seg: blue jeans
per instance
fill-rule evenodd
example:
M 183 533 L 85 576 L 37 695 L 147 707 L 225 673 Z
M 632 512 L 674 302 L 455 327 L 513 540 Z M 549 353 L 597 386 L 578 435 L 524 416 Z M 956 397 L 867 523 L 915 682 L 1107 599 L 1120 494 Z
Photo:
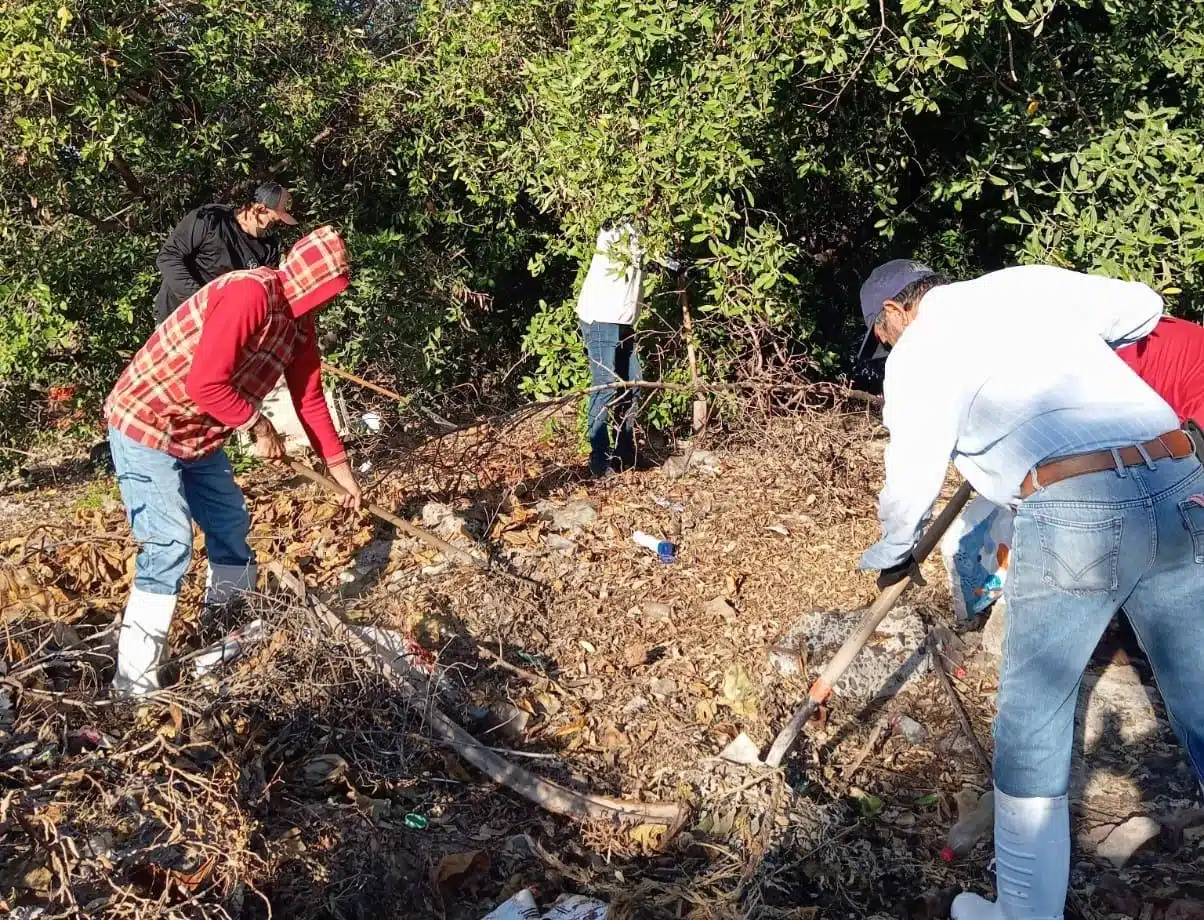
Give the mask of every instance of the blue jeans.
M 247 542 L 250 525 L 245 499 L 234 478 L 228 457 L 222 449 L 198 460 L 185 461 L 138 443 L 110 427 L 109 438 L 118 484 L 134 538 L 139 544 L 134 583 L 137 588 L 151 594 L 176 595 L 189 566 L 192 551 L 194 518 L 204 533 L 209 564 L 245 567 L 254 563 L 254 555 Z
M 593 475 L 602 475 L 610 469 L 612 459 L 609 428 L 612 414 L 619 419 L 618 430 L 613 458 L 624 463 L 635 462 L 634 427 L 636 404 L 634 389 L 607 389 L 590 394 L 587 417 L 588 436 L 591 448 L 590 468 Z M 607 386 L 618 381 L 639 382 L 641 373 L 632 326 L 609 323 L 581 323 L 580 327 L 589 360 L 592 387 Z
M 1175 730 L 1198 777 L 1204 778 L 1204 571 L 1204 471 L 1195 457 L 1073 477 L 1040 490 L 1018 506 L 1006 587 L 1007 615 L 995 732 L 994 784 L 1006 794 L 1021 797 L 1055 797 L 1068 792 L 1076 702 L 1084 669 L 1110 620 L 1122 605 L 1149 661 Z

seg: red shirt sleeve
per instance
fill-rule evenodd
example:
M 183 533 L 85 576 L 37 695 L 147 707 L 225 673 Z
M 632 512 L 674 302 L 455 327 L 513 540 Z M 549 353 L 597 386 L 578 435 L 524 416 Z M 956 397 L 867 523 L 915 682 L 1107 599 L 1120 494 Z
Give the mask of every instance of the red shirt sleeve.
M 259 411 L 232 383 L 244 346 L 264 323 L 268 313 L 267 293 L 261 284 L 251 279 L 233 281 L 213 293 L 205 318 L 202 332 L 185 385 L 187 394 L 201 410 L 229 428 L 249 428 L 259 419 Z
M 331 418 L 321 385 L 321 362 L 312 315 L 307 315 L 297 320 L 301 335 L 293 360 L 285 369 L 285 376 L 296 411 L 310 442 L 329 466 L 336 466 L 346 461 L 345 451 Z

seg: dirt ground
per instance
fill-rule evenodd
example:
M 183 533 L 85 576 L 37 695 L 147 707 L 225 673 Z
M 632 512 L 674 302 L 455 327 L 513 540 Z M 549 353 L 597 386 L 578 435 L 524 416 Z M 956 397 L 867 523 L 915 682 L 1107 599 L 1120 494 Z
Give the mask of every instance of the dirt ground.
M 678 802 L 689 811 L 681 826 L 567 821 L 497 787 L 437 740 L 391 679 L 353 644 L 322 626 L 302 600 L 261 578 L 262 596 L 228 623 L 200 617 L 203 542 L 172 632 L 177 658 L 258 617 L 263 637 L 236 662 L 200 678 L 185 661 L 171 690 L 137 705 L 107 702 L 114 621 L 128 589 L 133 551 L 110 480 L 76 478 L 0 495 L 0 616 L 5 642 L 0 674 L 0 900 L 17 917 L 480 917 L 521 887 L 588 893 L 611 903 L 614 917 L 945 917 L 951 890 L 991 891 L 989 839 L 949 865 L 938 856 L 961 798 L 990 786 L 929 653 L 931 630 L 943 626 L 941 664 L 988 754 L 996 665 L 974 629 L 953 622 L 940 560 L 926 564 L 929 587 L 912 591 L 836 698 L 807 729 L 782 772 L 719 758 L 734 740 L 763 753 L 875 588 L 854 570 L 858 554 L 876 538 L 883 431 L 863 407 L 814 411 L 600 484 L 582 479 L 583 462 L 544 419 L 502 429 L 484 427 L 408 446 L 360 445 L 375 499 L 466 550 L 493 558 L 489 572 L 463 565 L 369 517 L 347 518 L 315 488 L 261 467 L 244 477 L 260 561 L 279 561 L 347 622 L 396 635 L 414 674 L 431 676 L 425 707 L 438 707 L 515 764 L 572 789 L 648 802 Z M 1076 762 L 1071 917 L 1204 918 L 1200 795 L 1137 652 L 1108 636 L 1086 681 Z M 678 544 L 669 564 L 631 540 L 637 528 Z M 878 686 L 897 678 L 901 692 L 875 699 Z M 1133 854 L 1120 853 L 1130 834 L 1146 842 Z

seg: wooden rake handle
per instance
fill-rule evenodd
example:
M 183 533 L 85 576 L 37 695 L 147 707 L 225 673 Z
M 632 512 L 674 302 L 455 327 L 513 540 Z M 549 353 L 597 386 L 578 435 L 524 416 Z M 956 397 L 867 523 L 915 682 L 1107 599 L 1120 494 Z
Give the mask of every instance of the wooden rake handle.
M 364 509 L 376 517 L 392 525 L 398 530 L 424 542 L 448 556 L 481 569 L 488 569 L 487 563 L 464 550 L 451 544 L 378 505 L 368 503 Z M 295 473 L 335 494 L 346 495 L 346 491 L 335 481 L 300 462 L 289 459 L 286 463 Z
M 795 710 L 790 721 L 776 737 L 765 762 L 772 767 L 778 767 L 796 739 L 803 726 L 819 706 L 830 696 L 832 689 L 913 580 L 908 577 L 882 591 L 866 613 L 854 631 L 844 642 L 831 661 L 810 688 L 807 700 Z M 929 556 L 954 520 L 961 512 L 972 494 L 970 483 L 963 483 L 935 520 L 921 537 L 912 552 L 917 563 L 921 563 Z

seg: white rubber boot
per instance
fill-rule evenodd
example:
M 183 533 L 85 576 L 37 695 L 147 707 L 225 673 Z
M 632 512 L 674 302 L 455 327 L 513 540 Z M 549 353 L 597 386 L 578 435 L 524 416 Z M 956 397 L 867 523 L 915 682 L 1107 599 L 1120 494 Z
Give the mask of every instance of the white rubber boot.
M 177 596 L 154 594 L 142 591 L 135 587 L 128 600 L 123 617 L 118 644 L 117 672 L 112 685 L 114 695 L 124 698 L 136 697 L 159 689 L 158 669 L 166 654 L 168 632 L 177 602 Z
M 257 578 L 257 566 L 253 564 L 235 566 L 210 564 L 208 570 L 204 602 L 205 606 L 224 606 L 237 597 L 255 590 Z
M 961 894 L 954 900 L 951 911 L 951 920 L 1062 920 L 1068 886 L 1070 843 L 1068 798 L 1064 795 L 1054 798 L 1016 798 L 996 790 L 994 834 L 998 899 L 994 904 L 974 894 Z

